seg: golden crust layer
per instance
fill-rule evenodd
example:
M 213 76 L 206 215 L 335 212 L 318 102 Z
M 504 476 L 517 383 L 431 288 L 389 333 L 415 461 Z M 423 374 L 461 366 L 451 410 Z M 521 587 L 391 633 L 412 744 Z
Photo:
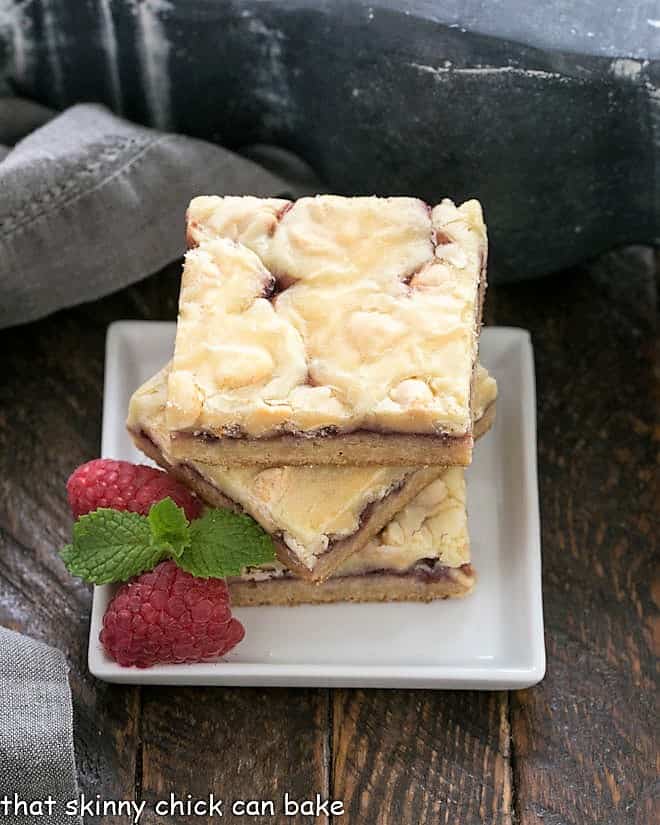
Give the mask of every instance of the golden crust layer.
M 357 431 L 351 433 L 313 437 L 286 435 L 269 438 L 209 438 L 192 437 L 186 434 L 174 434 L 171 443 L 171 451 L 175 456 L 186 457 L 212 465 L 244 466 L 249 465 L 277 466 L 285 464 L 291 466 L 319 465 L 358 466 L 391 466 L 431 464 L 439 466 L 468 466 L 472 460 L 473 435 L 458 437 Z
M 407 575 L 395 575 L 386 573 L 348 576 L 331 578 L 322 584 L 315 584 L 300 579 L 284 578 L 261 581 L 244 581 L 236 579 L 228 581 L 233 607 L 266 606 L 288 606 L 342 602 L 378 602 L 409 601 L 428 602 L 438 599 L 466 597 L 472 590 L 476 580 L 475 570 L 468 564 L 460 568 L 447 571 L 447 575 L 437 579 L 423 578 L 411 573 Z

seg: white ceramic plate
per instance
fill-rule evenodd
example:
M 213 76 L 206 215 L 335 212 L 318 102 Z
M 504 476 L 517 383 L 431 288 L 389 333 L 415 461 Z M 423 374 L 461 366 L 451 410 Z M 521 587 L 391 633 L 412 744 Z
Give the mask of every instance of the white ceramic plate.
M 103 614 L 114 590 L 113 586 L 95 587 L 90 633 L 89 666 L 95 676 L 106 681 L 148 684 L 258 685 L 509 689 L 529 687 L 539 681 L 545 673 L 536 447 L 534 364 L 529 333 L 513 328 L 485 328 L 481 337 L 481 360 L 499 381 L 497 420 L 492 432 L 478 444 L 468 475 L 469 526 L 472 544 L 472 559 L 479 577 L 474 593 L 465 599 L 429 603 L 365 604 L 243 608 L 234 611 L 246 627 L 245 640 L 223 660 L 204 664 L 159 666 L 148 669 L 123 668 L 108 659 L 98 641 Z M 143 322 L 117 322 L 109 328 L 107 340 L 102 446 L 102 456 L 141 462 L 146 459 L 135 449 L 123 426 L 131 392 L 167 362 L 173 350 L 175 323 Z

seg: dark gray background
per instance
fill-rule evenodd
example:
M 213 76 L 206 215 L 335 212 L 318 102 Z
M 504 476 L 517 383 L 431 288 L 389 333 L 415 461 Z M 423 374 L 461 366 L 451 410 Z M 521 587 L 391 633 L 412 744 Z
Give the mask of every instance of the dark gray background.
M 0 86 L 59 109 L 81 100 L 100 101 L 131 120 L 220 142 L 236 150 L 258 142 L 278 143 L 300 154 L 316 169 L 328 190 L 349 193 L 413 193 L 432 201 L 447 194 L 456 200 L 477 195 L 484 204 L 492 242 L 492 275 L 498 279 L 523 278 L 556 270 L 621 243 L 658 241 L 659 223 L 657 164 L 660 121 L 660 2 L 569 1 L 532 3 L 509 0 L 449 2 L 226 2 L 222 0 L 4 0 L 0 4 Z

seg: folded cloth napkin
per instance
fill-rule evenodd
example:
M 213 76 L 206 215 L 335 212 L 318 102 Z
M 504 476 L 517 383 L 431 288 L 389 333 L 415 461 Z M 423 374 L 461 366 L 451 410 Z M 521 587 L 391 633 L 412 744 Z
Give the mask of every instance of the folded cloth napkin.
M 120 119 L 100 105 L 79 104 L 54 117 L 49 110 L 7 97 L 0 102 L 0 328 L 36 319 L 60 308 L 91 300 L 143 278 L 180 256 L 184 250 L 184 212 L 190 198 L 198 194 L 300 195 L 314 190 L 314 176 L 300 160 L 281 150 L 256 150 L 251 154 L 280 173 L 270 172 L 258 163 L 206 142 L 179 135 L 161 133 Z M 37 127 L 4 154 L 1 146 L 14 143 L 19 133 Z
M 66 662 L 62 653 L 50 647 L 0 627 L 0 762 L 1 768 L 0 795 L 0 822 L 10 825 L 31 825 L 36 822 L 47 822 L 53 825 L 81 823 L 79 817 L 66 815 L 66 803 L 78 798 L 72 731 L 72 707 Z M 51 815 L 46 816 L 47 808 L 42 809 L 43 816 L 39 816 L 39 809 L 26 807 L 35 802 L 45 803 L 50 798 L 54 800 Z M 4 798 L 9 803 L 5 811 Z

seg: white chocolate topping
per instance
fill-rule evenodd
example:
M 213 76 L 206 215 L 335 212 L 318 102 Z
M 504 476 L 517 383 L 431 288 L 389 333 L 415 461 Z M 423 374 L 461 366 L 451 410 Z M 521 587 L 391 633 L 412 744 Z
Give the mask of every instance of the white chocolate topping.
M 440 566 L 454 569 L 470 562 L 470 547 L 467 526 L 466 495 L 464 472 L 463 468 L 448 468 L 441 477 L 426 487 L 389 523 L 385 529 L 362 549 L 345 560 L 330 577 L 354 576 L 376 571 L 404 573 L 426 560 L 436 560 Z M 287 570 L 279 561 L 274 563 L 251 569 L 240 578 L 259 581 L 286 575 Z
M 268 244 L 268 239 L 274 231 L 280 215 L 289 206 L 290 201 L 282 199 L 263 199 L 251 196 L 226 196 L 222 198 L 215 196 L 202 196 L 192 199 L 187 212 L 187 235 L 189 246 L 196 246 L 206 240 L 224 238 L 240 243 L 260 255 L 264 252 Z
M 482 418 L 488 408 L 496 401 L 498 390 L 496 381 L 482 365 L 478 362 L 475 372 L 475 389 L 473 401 L 473 420 L 477 421 Z
M 437 559 L 440 565 L 452 568 L 459 567 L 470 560 L 466 505 L 466 491 L 463 468 L 447 468 L 441 477 L 435 480 L 417 495 L 384 529 L 362 549 L 348 558 L 337 570 L 335 575 L 350 575 L 383 569 L 404 573 L 422 559 Z
M 167 419 L 169 430 L 264 437 L 286 432 L 306 435 L 328 426 L 344 432 L 358 429 L 463 435 L 471 433 L 470 381 L 477 350 L 477 309 L 479 284 L 485 262 L 486 236 L 479 203 L 471 200 L 458 208 L 448 199 L 432 210 L 415 198 L 351 198 L 320 196 L 291 202 L 273 199 L 203 197 L 192 200 L 188 212 L 188 236 L 197 246 L 187 253 L 182 281 L 175 353 L 169 380 Z

